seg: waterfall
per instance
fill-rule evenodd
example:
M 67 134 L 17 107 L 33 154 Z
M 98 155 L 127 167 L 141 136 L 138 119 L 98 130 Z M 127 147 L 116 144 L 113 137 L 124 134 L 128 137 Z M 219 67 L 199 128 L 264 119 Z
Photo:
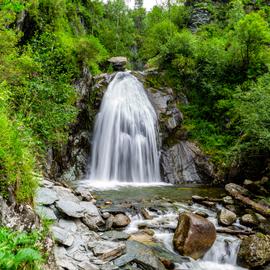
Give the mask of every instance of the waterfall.
M 132 182 L 160 182 L 159 159 L 156 136 L 157 128 L 157 116 L 155 111 L 147 96 L 142 84 L 134 76 L 127 72 L 118 72 L 111 83 L 109 85 L 103 98 L 100 111 L 97 116 L 94 131 L 92 154 L 92 159 L 90 169 L 90 180 Z

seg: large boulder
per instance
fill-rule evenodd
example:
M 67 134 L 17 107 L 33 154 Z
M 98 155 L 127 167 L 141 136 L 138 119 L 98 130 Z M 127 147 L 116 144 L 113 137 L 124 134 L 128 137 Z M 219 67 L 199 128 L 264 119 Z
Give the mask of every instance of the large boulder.
M 239 263 L 246 267 L 250 269 L 262 269 L 260 268 L 270 262 L 270 235 L 257 234 L 245 237 L 242 242 L 240 248 L 238 255 L 238 259 Z
M 211 222 L 204 218 L 195 214 L 191 213 L 184 213 L 180 214 L 177 227 L 174 235 L 173 242 L 175 248 L 180 254 L 185 256 L 189 256 L 195 259 L 201 258 L 211 247 L 215 241 L 216 237 L 216 233 L 215 226 Z

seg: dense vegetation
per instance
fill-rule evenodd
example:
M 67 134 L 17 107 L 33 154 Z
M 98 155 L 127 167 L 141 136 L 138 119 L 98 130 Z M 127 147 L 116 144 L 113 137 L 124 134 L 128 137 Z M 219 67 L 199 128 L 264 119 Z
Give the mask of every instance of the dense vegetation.
M 37 232 L 30 233 L 12 232 L 11 230 L 4 228 L 0 228 L 0 269 L 5 270 L 21 270 L 25 269 L 34 270 L 42 269 L 39 267 L 43 261 L 41 253 L 42 246 L 40 242 L 40 236 Z
M 270 130 L 270 7 L 266 1 L 234 0 L 226 2 L 212 1 L 168 1 L 163 6 L 155 7 L 148 13 L 143 7 L 143 1 L 137 0 L 135 9 L 129 9 L 122 0 L 110 0 L 106 4 L 98 0 L 1 0 L 0 6 L 0 194 L 6 198 L 10 192 L 14 193 L 18 202 L 31 202 L 36 189 L 47 149 L 51 147 L 59 150 L 66 143 L 70 126 L 74 121 L 78 112 L 75 103 L 77 96 L 74 86 L 74 81 L 81 76 L 83 68 L 88 68 L 92 74 L 111 71 L 106 62 L 109 56 L 122 55 L 129 57 L 131 69 L 141 69 L 145 66 L 158 69 L 163 76 L 152 84 L 166 84 L 172 86 L 179 98 L 183 92 L 189 99 L 189 105 L 179 104 L 180 109 L 185 112 L 184 128 L 188 130 L 190 138 L 198 142 L 205 151 L 218 166 L 223 176 L 228 168 L 239 167 L 243 177 L 256 177 L 262 174 L 269 176 Z M 32 234 L 18 234 L 3 228 L 0 231 L 0 269 L 36 269 L 41 259 L 36 243 L 38 235 Z M 196 22 L 197 17 L 203 18 Z
M 148 12 L 142 7 L 143 1 L 136 1 L 135 9 L 129 9 L 122 0 L 110 1 L 106 4 L 97 0 L 29 0 L 3 0 L 0 5 L 0 125 L 0 192 L 6 197 L 8 188 L 12 188 L 18 201 L 31 201 L 41 169 L 44 156 L 48 147 L 60 148 L 67 140 L 69 125 L 76 119 L 77 111 L 75 104 L 76 94 L 73 85 L 75 80 L 80 77 L 83 68 L 88 67 L 93 74 L 112 70 L 106 63 L 108 56 L 121 55 L 129 56 L 131 68 L 141 68 L 145 65 L 158 68 L 163 75 L 162 80 L 173 87 L 177 94 L 184 93 L 190 101 L 189 105 L 178 104 L 186 114 L 185 127 L 193 139 L 199 142 L 204 149 L 223 170 L 236 165 L 259 161 L 263 166 L 269 156 L 270 144 L 270 77 L 269 73 L 270 57 L 269 47 L 270 41 L 270 7 L 263 1 L 235 0 L 227 2 L 197 1 L 189 1 L 184 4 L 179 1 L 171 1 Z M 194 21 L 194 14 L 206 13 L 207 17 L 199 22 Z

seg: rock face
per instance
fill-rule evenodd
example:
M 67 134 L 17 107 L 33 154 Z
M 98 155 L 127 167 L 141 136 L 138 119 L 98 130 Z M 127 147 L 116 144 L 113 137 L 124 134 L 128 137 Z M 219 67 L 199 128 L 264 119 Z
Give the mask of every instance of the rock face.
M 177 98 L 172 89 L 167 87 L 157 87 L 150 82 L 157 80 L 160 74 L 157 72 L 132 72 L 144 85 L 149 98 L 156 110 L 159 121 L 159 146 L 161 150 L 161 154 L 160 158 L 162 178 L 167 182 L 176 183 L 206 181 L 215 179 L 214 167 L 198 148 L 192 143 L 187 141 L 187 133 L 182 127 L 183 116 L 177 105 L 181 102 L 187 102 L 183 97 L 183 101 Z M 57 178 L 61 180 L 72 181 L 83 178 L 88 172 L 89 157 L 91 150 L 91 139 L 94 121 L 99 109 L 103 95 L 108 85 L 116 74 L 102 74 L 93 78 L 87 69 L 84 69 L 81 79 L 75 83 L 79 98 L 77 104 L 79 111 L 76 123 L 72 126 L 67 146 L 61 152 L 51 149 L 48 153 L 48 163 L 47 168 L 50 178 Z M 126 58 L 117 57 L 110 60 L 117 70 L 123 70 L 124 66 L 127 62 Z
M 237 217 L 235 213 L 225 208 L 222 208 L 218 215 L 218 220 L 219 224 L 227 226 L 231 225 L 236 221 Z
M 265 265 L 270 262 L 270 236 L 268 235 L 259 234 L 250 236 L 244 238 L 241 244 L 240 249 L 238 256 L 238 261 L 244 266 L 253 269 L 260 269 Z
M 214 226 L 211 222 L 204 218 L 200 216 L 190 213 L 184 213 L 179 216 L 178 224 L 174 235 L 173 242 L 175 248 L 180 254 L 185 256 L 189 256 L 195 259 L 201 258 L 212 246 L 216 238 L 216 231 Z
M 204 158 L 200 150 L 193 144 L 187 141 L 180 141 L 178 144 L 174 145 L 170 148 L 162 152 L 161 160 L 161 164 L 163 171 L 164 177 L 167 182 L 175 184 L 187 182 L 201 182 L 203 178 L 200 175 L 200 166 L 202 170 L 208 170 L 207 174 L 209 175 L 213 174 L 213 168 L 207 161 L 203 161 Z M 202 167 L 202 162 L 204 164 Z

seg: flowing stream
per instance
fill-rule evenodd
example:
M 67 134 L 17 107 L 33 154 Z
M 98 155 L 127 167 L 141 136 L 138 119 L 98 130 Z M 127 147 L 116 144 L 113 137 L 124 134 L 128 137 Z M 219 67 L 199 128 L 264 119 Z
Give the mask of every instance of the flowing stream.
M 139 187 L 120 187 L 116 190 L 95 190 L 95 195 L 98 201 L 107 200 L 114 202 L 114 207 L 125 207 L 124 205 L 128 204 L 132 205 L 135 209 L 143 207 L 153 219 L 146 219 L 139 213 L 130 213 L 131 223 L 124 231 L 130 234 L 133 234 L 140 231 L 140 228 L 147 228 L 154 231 L 154 239 L 160 243 L 168 250 L 176 254 L 179 254 L 174 250 L 172 242 L 173 236 L 177 224 L 179 213 L 188 212 L 199 212 L 204 213 L 208 216 L 208 220 L 212 222 L 219 229 L 217 218 L 217 211 L 221 206 L 217 204 L 217 209 L 210 209 L 202 205 L 195 203 L 190 203 L 191 195 L 196 194 L 202 196 L 210 196 L 219 198 L 225 195 L 223 189 L 207 187 L 200 185 L 183 185 L 181 186 Z M 226 234 L 218 233 L 216 240 L 210 250 L 206 253 L 202 259 L 195 261 L 185 262 L 176 266 L 175 270 L 246 270 L 237 265 L 237 257 L 241 241 L 238 237 Z M 243 229 L 243 226 L 237 222 L 232 225 L 239 229 Z
M 156 136 L 157 128 L 157 116 L 155 111 L 147 96 L 142 84 L 134 76 L 127 72 L 118 72 L 110 84 L 103 98 L 100 111 L 97 116 L 94 132 L 92 155 L 92 159 L 90 171 L 90 181 L 96 180 L 100 182 L 110 181 L 150 183 L 155 182 L 160 182 L 159 159 Z

